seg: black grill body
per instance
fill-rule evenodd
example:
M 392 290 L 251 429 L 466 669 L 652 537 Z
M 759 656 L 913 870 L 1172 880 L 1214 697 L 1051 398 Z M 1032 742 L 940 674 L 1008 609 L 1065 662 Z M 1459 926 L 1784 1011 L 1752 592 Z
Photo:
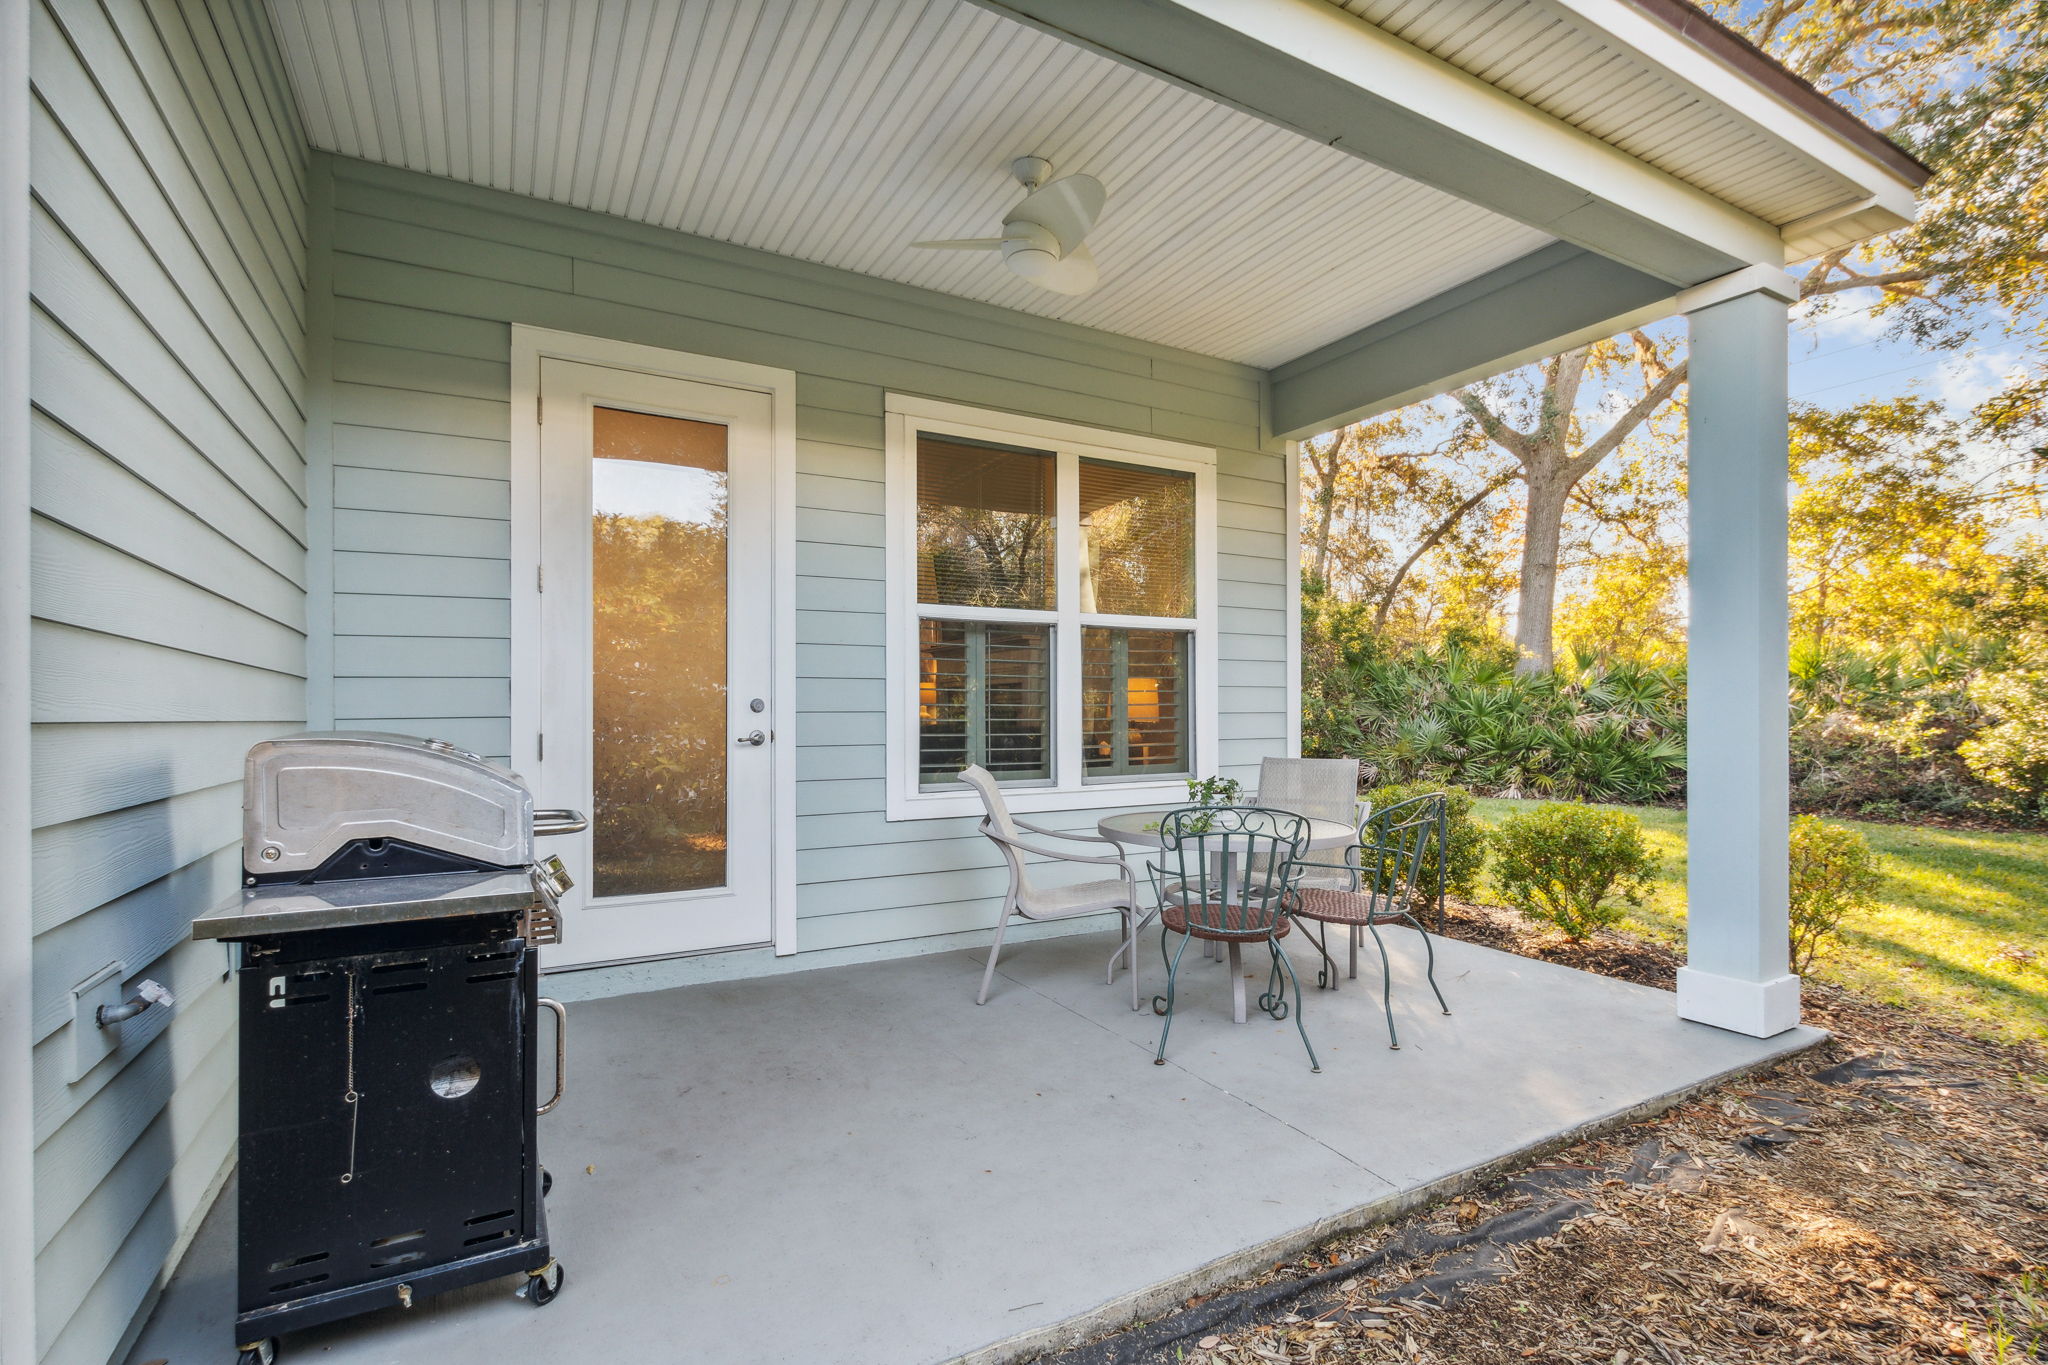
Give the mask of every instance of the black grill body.
M 387 733 L 333 732 L 262 741 L 245 758 L 243 884 L 234 899 L 193 923 L 194 936 L 237 944 L 240 1055 L 237 1334 L 243 1365 L 271 1365 L 278 1336 L 474 1283 L 524 1273 L 521 1292 L 536 1307 L 552 1301 L 564 1278 L 550 1251 L 535 1119 L 562 1098 L 565 1010 L 538 995 L 538 948 L 560 941 L 559 898 L 568 880 L 559 860 L 533 856 L 535 833 L 576 833 L 587 826 L 573 811 L 536 812 L 520 779 L 448 744 Z M 555 1013 L 553 1095 L 538 1106 L 538 1014 Z
M 550 1259 L 535 1151 L 537 960 L 518 934 L 518 916 L 498 915 L 287 935 L 248 941 L 239 973 L 241 1040 L 238 1332 L 242 1341 L 277 1335 L 435 1292 L 544 1266 Z

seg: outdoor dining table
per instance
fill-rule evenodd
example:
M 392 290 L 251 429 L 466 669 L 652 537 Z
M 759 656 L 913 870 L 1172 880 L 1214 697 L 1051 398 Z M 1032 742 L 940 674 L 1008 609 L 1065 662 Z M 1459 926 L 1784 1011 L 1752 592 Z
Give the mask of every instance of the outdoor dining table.
M 1124 849 L 1163 849 L 1162 824 L 1174 808 L 1128 812 L 1103 817 L 1097 824 L 1098 835 Z M 1346 822 L 1305 817 L 1309 828 L 1304 852 L 1328 850 L 1356 844 L 1359 830 Z M 1228 944 L 1233 978 L 1233 1015 L 1235 1022 L 1244 1023 L 1247 1017 L 1239 943 Z M 1238 854 L 1223 855 L 1222 882 L 1226 900 L 1237 897 L 1239 884 Z M 1212 940 L 1203 941 L 1204 957 L 1219 958 L 1224 945 Z

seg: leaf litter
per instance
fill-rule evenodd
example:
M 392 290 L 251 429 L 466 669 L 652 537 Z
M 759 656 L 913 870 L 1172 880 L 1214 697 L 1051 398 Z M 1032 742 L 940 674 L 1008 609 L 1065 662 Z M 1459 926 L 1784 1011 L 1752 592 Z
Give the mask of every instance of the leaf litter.
M 2036 1050 L 1973 1040 L 1927 1019 L 1822 983 L 1807 984 L 1807 1018 L 1835 1035 L 1828 1044 L 1639 1123 L 1596 1138 L 1392 1222 L 1332 1239 L 1263 1274 L 1189 1301 L 1180 1311 L 1040 1359 L 1040 1365 L 1187 1365 L 1263 1361 L 1292 1365 L 1366 1361 L 1483 1365 L 1529 1361 L 1638 1365 L 1806 1365 L 1949 1360 L 2011 1365 L 2048 1358 L 2048 1058 Z M 1460 908 L 1459 936 L 1667 988 L 1678 961 L 1665 946 L 1646 940 L 1591 946 L 1583 959 L 1512 924 L 1471 922 L 1483 913 Z

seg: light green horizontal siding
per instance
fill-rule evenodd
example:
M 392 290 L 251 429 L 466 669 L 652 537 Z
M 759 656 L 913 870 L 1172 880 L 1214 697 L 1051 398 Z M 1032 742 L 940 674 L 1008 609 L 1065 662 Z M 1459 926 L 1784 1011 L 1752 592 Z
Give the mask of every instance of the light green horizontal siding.
M 120 1346 L 233 1149 L 234 1013 L 220 946 L 190 941 L 190 921 L 238 885 L 241 759 L 250 743 L 304 723 L 307 643 L 306 156 L 260 0 L 42 1 L 32 7 L 31 466 L 33 990 L 37 1351 L 50 1363 L 102 1365 Z M 124 1025 L 120 1050 L 74 1080 L 69 988 L 113 961 L 166 984 L 178 1000 Z
M 319 157 L 313 172 L 332 186 L 331 258 L 313 314 L 331 322 L 324 373 L 332 473 L 315 492 L 332 508 L 333 717 L 337 723 L 432 731 L 489 754 L 505 754 L 509 616 L 508 325 L 515 322 L 791 369 L 797 373 L 796 716 L 800 951 L 986 929 L 1001 882 L 993 852 L 968 821 L 884 821 L 884 400 L 891 391 L 1217 446 L 1219 453 L 1220 744 L 1227 771 L 1244 778 L 1286 743 L 1285 461 L 1279 447 L 1259 444 L 1261 375 L 1243 367 L 563 207 L 343 159 Z M 1053 817 L 1083 828 L 1093 816 Z

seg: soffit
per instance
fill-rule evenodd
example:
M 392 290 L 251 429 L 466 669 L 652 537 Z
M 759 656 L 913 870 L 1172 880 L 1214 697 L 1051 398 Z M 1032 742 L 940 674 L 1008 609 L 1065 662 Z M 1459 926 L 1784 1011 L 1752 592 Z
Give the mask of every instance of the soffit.
M 270 0 L 310 141 L 326 150 L 611 214 L 1269 369 L 1548 244 L 1548 235 L 961 0 L 540 0 L 515 6 L 480 0 Z M 1079 299 L 1047 293 L 1012 277 L 990 254 L 911 249 L 912 240 L 993 235 L 1021 193 L 1006 165 L 1027 152 L 1104 181 L 1109 204 L 1089 239 L 1103 284 Z
M 1333 4 L 1396 37 L 1661 170 L 1767 222 L 1780 226 L 1836 207 L 1863 194 L 1855 182 L 1795 152 L 1729 107 L 1703 98 L 1591 25 L 1543 0 L 1329 0 Z

